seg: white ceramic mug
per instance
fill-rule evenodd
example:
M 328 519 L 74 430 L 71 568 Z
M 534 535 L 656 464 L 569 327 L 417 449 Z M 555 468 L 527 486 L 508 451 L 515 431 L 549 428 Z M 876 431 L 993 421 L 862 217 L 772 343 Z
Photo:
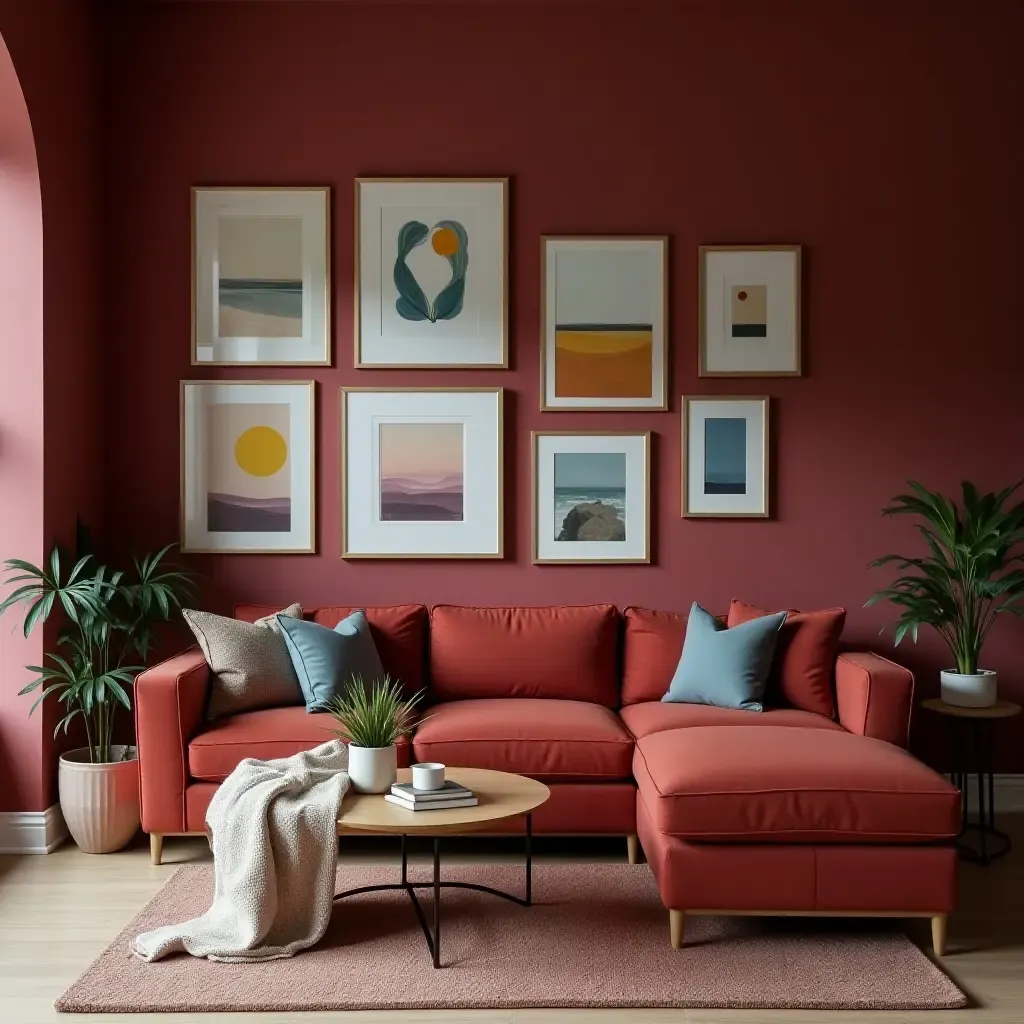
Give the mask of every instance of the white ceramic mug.
M 415 764 L 411 766 L 413 788 L 417 790 L 434 791 L 441 789 L 445 783 L 445 765 L 440 763 L 427 762 Z

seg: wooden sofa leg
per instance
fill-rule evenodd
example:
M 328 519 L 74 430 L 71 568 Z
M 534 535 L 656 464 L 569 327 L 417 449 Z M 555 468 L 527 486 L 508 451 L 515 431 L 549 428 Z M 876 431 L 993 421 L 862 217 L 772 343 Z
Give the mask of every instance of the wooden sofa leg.
M 163 835 L 158 833 L 150 833 L 150 840 L 151 862 L 155 865 L 160 865 L 162 860 Z
M 670 931 L 671 945 L 673 949 L 679 949 L 683 946 L 685 930 L 685 912 L 682 910 L 670 909 L 669 913 L 670 917 Z
M 635 834 L 626 835 L 627 843 L 628 864 L 634 865 L 640 863 L 640 848 L 638 836 Z
M 947 932 L 947 914 L 940 914 L 931 917 L 931 927 L 933 951 L 936 956 L 941 957 L 945 955 L 946 940 Z

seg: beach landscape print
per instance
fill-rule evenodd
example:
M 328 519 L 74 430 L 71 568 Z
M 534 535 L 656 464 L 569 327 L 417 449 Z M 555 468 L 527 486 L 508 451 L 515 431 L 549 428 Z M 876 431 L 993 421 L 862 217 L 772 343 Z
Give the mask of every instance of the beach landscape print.
M 730 289 L 730 312 L 729 319 L 732 338 L 766 338 L 768 334 L 767 312 L 768 308 L 768 290 L 766 285 L 732 285 Z
M 283 403 L 218 403 L 207 406 L 206 453 L 206 514 L 208 531 L 230 533 L 288 533 L 292 530 L 289 407 Z
M 626 455 L 622 452 L 555 452 L 554 457 L 554 540 L 559 541 L 583 541 L 624 542 L 626 538 Z
M 427 522 L 458 522 L 464 519 L 465 428 L 462 422 L 384 422 L 379 425 L 380 464 L 380 521 Z
M 710 417 L 705 420 L 704 494 L 746 494 L 746 443 L 747 423 L 744 417 Z
M 303 334 L 303 221 L 299 216 L 268 216 L 233 214 L 218 218 L 217 285 L 218 309 L 218 333 L 221 338 L 301 338 Z
M 664 354 L 664 241 L 619 239 L 545 239 L 546 316 L 545 339 L 545 408 L 572 408 L 659 407 L 663 402 Z

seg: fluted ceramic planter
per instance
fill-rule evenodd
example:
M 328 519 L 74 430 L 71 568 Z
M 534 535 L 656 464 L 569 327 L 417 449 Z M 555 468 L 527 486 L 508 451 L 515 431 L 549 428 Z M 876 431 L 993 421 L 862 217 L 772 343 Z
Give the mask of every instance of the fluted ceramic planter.
M 397 751 L 395 745 L 379 748 L 365 748 L 350 744 L 348 748 L 348 773 L 353 790 L 360 793 L 386 793 L 397 780 Z
M 90 763 L 88 747 L 67 752 L 60 757 L 58 779 L 61 810 L 71 836 L 83 851 L 89 853 L 108 853 L 122 849 L 133 837 L 140 825 L 139 774 L 136 747 L 127 747 L 129 759 L 97 764 Z M 114 758 L 124 757 L 125 745 L 113 745 L 110 751 Z

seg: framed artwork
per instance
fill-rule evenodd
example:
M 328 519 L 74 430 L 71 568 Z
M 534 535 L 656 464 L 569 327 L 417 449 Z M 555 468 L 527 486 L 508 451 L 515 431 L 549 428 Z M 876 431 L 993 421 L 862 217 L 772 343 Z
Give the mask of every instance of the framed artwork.
M 182 381 L 180 391 L 181 425 L 181 518 L 182 550 L 187 552 L 310 553 L 315 551 L 315 449 L 314 382 L 208 381 Z
M 701 246 L 699 252 L 699 375 L 706 377 L 750 376 L 801 376 L 801 247 L 797 245 L 774 246 Z
M 542 239 L 541 410 L 548 411 L 667 409 L 667 237 L 548 237 Z
M 533 433 L 533 562 L 573 564 L 644 563 L 650 562 L 650 432 L 628 432 L 622 433 L 538 431 Z
M 682 515 L 688 517 L 767 517 L 769 513 L 769 476 L 768 421 L 769 399 L 765 397 L 684 397 L 682 415 Z
M 502 426 L 503 392 L 502 388 L 341 388 L 342 558 L 503 558 L 503 433 Z
M 363 179 L 356 180 L 356 367 L 425 368 L 507 367 L 507 179 Z
M 193 320 L 192 365 L 327 365 L 331 363 L 329 309 L 329 188 L 272 188 L 193 188 L 192 193 L 193 229 Z

